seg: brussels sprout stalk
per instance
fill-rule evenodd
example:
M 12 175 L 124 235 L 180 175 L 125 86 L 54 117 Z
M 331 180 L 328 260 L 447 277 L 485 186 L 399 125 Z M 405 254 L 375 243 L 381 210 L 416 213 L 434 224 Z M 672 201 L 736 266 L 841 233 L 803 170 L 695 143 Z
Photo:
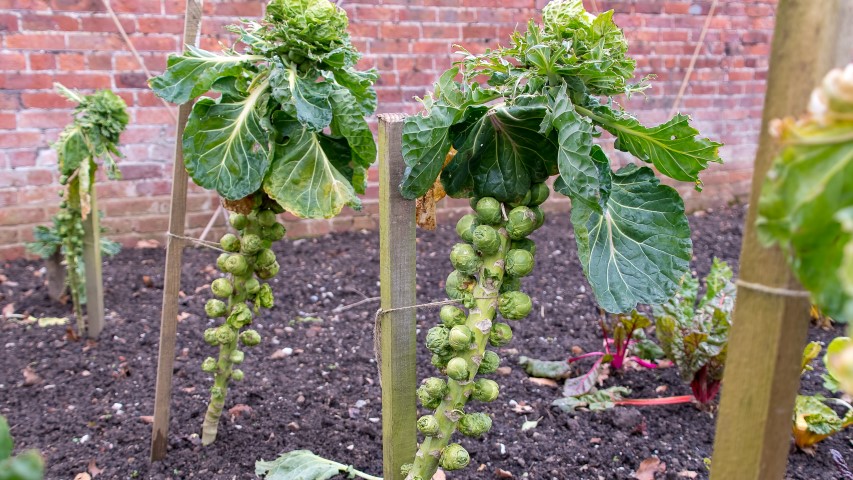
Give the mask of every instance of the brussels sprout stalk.
M 269 279 L 277 274 L 279 267 L 274 254 L 269 248 L 273 242 L 282 238 L 285 229 L 276 220 L 275 214 L 264 195 L 257 195 L 252 200 L 254 207 L 248 215 L 233 213 L 230 219 L 232 226 L 239 231 L 239 235 L 227 234 L 219 241 L 225 251 L 217 261 L 218 268 L 229 275 L 215 280 L 210 287 L 216 297 L 227 298 L 227 303 L 216 298 L 210 299 L 205 306 L 206 313 L 212 318 L 225 317 L 222 325 L 205 330 L 204 337 L 206 342 L 220 347 L 218 360 L 209 357 L 202 363 L 202 369 L 214 375 L 214 384 L 211 390 L 211 397 L 202 428 L 202 445 L 209 445 L 215 441 L 230 380 L 241 381 L 245 374 L 233 365 L 243 363 L 244 353 L 238 349 L 238 344 L 250 347 L 259 344 L 261 339 L 257 331 L 243 328 L 250 325 L 261 307 L 271 308 L 273 304 L 271 288 L 268 284 L 261 284 L 258 279 Z M 252 303 L 254 308 L 249 307 L 248 303 Z
M 466 250 L 458 244 L 454 249 L 455 255 L 451 255 L 451 261 L 457 269 L 449 282 L 448 294 L 464 303 L 470 309 L 463 326 L 473 334 L 467 348 L 449 345 L 450 352 L 441 352 L 439 342 L 432 341 L 430 347 L 436 355 L 434 359 L 435 366 L 443 367 L 448 376 L 446 388 L 440 400 L 430 397 L 425 390 L 419 392 L 419 396 L 426 407 L 435 407 L 434 417 L 438 424 L 437 432 L 425 432 L 425 439 L 420 445 L 412 464 L 406 466 L 408 480 L 430 480 L 439 466 L 449 471 L 465 467 L 469 461 L 468 454 L 461 445 L 449 443 L 455 430 L 470 436 L 478 436 L 488 431 L 492 419 L 481 413 L 467 413 L 463 410 L 470 398 L 491 402 L 497 395 L 497 385 L 491 380 L 475 380 L 477 373 L 492 373 L 497 365 L 497 356 L 486 348 L 489 344 L 504 345 L 512 336 L 508 325 L 495 322 L 498 311 L 505 311 L 501 304 L 508 254 L 516 251 L 508 228 L 508 223 L 497 201 L 487 197 L 476 204 L 480 223 L 478 235 L 471 235 L 472 216 L 466 216 L 460 222 L 465 224 L 457 229 L 462 239 L 476 244 L 482 261 L 476 273 L 476 283 L 471 287 L 466 282 L 466 275 L 474 272 L 460 272 L 458 267 L 475 263 L 468 260 L 459 260 L 459 252 Z M 522 305 L 519 312 L 508 308 L 506 318 L 520 319 L 529 312 L 529 306 Z M 442 311 L 442 320 L 446 328 L 455 307 Z M 453 326 L 448 335 L 451 344 L 455 334 L 463 327 Z M 478 242 L 476 238 L 491 237 L 498 242 Z M 422 388 L 435 382 L 439 379 L 428 379 Z M 529 269 L 523 268 L 524 274 L 529 273 Z M 519 238 L 531 233 L 526 231 Z

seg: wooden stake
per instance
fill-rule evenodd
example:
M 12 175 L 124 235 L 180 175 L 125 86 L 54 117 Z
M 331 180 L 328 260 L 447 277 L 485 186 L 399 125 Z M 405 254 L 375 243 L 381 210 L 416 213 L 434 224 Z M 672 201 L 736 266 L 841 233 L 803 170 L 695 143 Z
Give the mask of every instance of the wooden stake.
M 801 355 L 806 342 L 809 319 L 809 302 L 803 298 L 778 296 L 742 287 L 738 288 L 711 470 L 711 480 L 777 480 L 784 477 L 790 441 L 793 404 L 799 385 Z M 748 282 L 795 290 L 801 289 L 779 248 L 766 249 L 758 241 L 755 228 L 756 210 L 764 178 L 779 150 L 779 145 L 769 134 L 769 123 L 775 118 L 804 114 L 811 93 L 829 69 L 838 63 L 837 53 L 842 42 L 853 45 L 853 38 L 839 37 L 840 25 L 845 19 L 839 13 L 842 4 L 849 5 L 853 0 L 828 0 L 820 3 L 809 0 L 782 0 L 778 3 L 760 142 L 755 162 L 752 189 L 741 253 L 740 278 Z
M 405 166 L 402 156 L 401 141 L 404 116 L 399 114 L 379 115 L 379 138 L 378 149 L 380 181 L 380 307 L 384 310 L 415 305 L 416 297 L 416 249 L 415 202 L 404 199 L 398 189 Z M 381 363 L 383 448 L 383 472 L 385 480 L 402 480 L 401 466 L 412 461 L 417 448 L 416 425 L 416 390 L 417 386 L 416 367 L 416 310 L 410 309 L 380 315 L 378 328 Z
M 100 244 L 100 217 L 97 205 L 95 188 L 91 188 L 90 199 L 91 210 L 83 221 L 84 234 L 83 245 L 83 259 L 85 267 L 86 303 L 87 336 L 92 339 L 96 339 L 104 328 L 104 304 L 101 249 Z M 94 170 L 89 184 L 94 186 Z
M 150 457 L 151 462 L 165 458 L 168 442 L 172 377 L 175 354 L 178 307 L 178 295 L 180 290 L 182 255 L 185 241 L 170 235 L 167 239 L 166 261 L 162 307 L 159 351 Z M 182 236 L 185 230 L 188 177 L 184 164 L 182 150 L 182 139 L 184 128 L 193 105 L 192 101 L 179 106 L 176 132 L 169 228 L 171 234 Z M 183 37 L 184 43 L 197 45 L 202 15 L 202 0 L 187 0 L 185 21 Z

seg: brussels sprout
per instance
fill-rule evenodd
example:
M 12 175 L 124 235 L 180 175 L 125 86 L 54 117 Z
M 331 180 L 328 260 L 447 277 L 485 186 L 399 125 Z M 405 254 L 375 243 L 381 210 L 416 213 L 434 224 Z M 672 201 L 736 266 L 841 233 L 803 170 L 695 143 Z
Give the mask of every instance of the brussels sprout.
M 530 192 L 531 196 L 530 202 L 527 205 L 531 207 L 540 205 L 546 201 L 550 194 L 550 190 L 547 184 L 543 183 L 532 184 Z
M 230 281 L 226 278 L 218 278 L 212 282 L 211 287 L 212 293 L 218 297 L 223 298 L 229 297 L 233 292 L 233 287 Z
M 436 436 L 439 431 L 439 423 L 434 415 L 424 415 L 419 418 L 417 422 L 417 427 L 420 432 L 426 436 Z
M 447 277 L 445 289 L 448 296 L 453 299 L 458 300 L 463 300 L 466 293 L 470 293 L 473 289 L 477 281 L 472 277 L 464 274 L 456 270 L 455 270 Z
M 211 373 L 215 371 L 217 366 L 217 363 L 215 359 L 211 357 L 207 357 L 203 362 L 201 367 L 203 371 L 207 373 Z
M 265 308 L 272 308 L 274 305 L 274 299 L 272 290 L 269 284 L 265 283 L 261 287 L 256 297 L 256 301 L 259 306 Z
M 235 254 L 230 256 L 225 262 L 226 271 L 236 276 L 241 276 L 245 275 L 248 271 L 248 263 L 243 255 Z
M 239 337 L 243 345 L 250 347 L 258 345 L 261 341 L 261 337 L 259 333 L 255 330 L 250 329 L 241 333 Z
M 245 215 L 240 213 L 232 212 L 229 217 L 229 221 L 233 228 L 238 229 L 236 230 L 241 230 L 245 229 L 248 224 L 248 217 Z
M 238 252 L 240 249 L 240 240 L 235 234 L 227 233 L 221 238 L 220 242 L 220 246 L 225 250 L 229 252 Z
M 276 215 L 273 211 L 269 210 L 261 210 L 257 215 L 257 220 L 261 227 L 270 227 L 276 223 Z
M 447 390 L 446 382 L 436 377 L 432 377 L 424 380 L 418 389 L 417 394 L 419 400 L 424 407 L 432 409 L 437 408 L 446 394 Z
M 472 245 L 465 243 L 457 243 L 452 249 L 450 255 L 451 262 L 455 269 L 467 275 L 473 275 L 477 273 L 482 266 L 482 261 Z
M 461 309 L 453 305 L 445 305 L 441 307 L 440 318 L 444 325 L 448 327 L 453 327 L 457 325 L 463 325 L 467 319 L 465 312 Z
M 513 277 L 523 277 L 531 273 L 534 266 L 534 258 L 532 254 L 526 250 L 518 249 L 512 249 L 507 252 L 505 260 L 505 270 L 507 274 Z
M 242 253 L 249 255 L 253 255 L 259 252 L 263 247 L 261 238 L 257 235 L 253 234 L 247 234 L 242 237 L 241 242 L 241 249 Z
M 401 466 L 401 473 L 404 477 L 408 475 L 413 467 L 413 463 L 406 463 Z
M 59 180 L 60 185 L 66 185 L 68 182 L 69 177 L 66 175 L 60 175 Z
M 459 432 L 466 436 L 476 438 L 481 436 L 489 431 L 492 426 L 492 419 L 485 413 L 478 412 L 476 413 L 466 414 L 462 416 L 457 425 Z
M 224 392 L 222 388 L 218 386 L 214 385 L 210 390 L 211 394 L 211 397 L 215 399 L 223 399 L 224 397 Z
M 494 351 L 487 350 L 484 354 L 483 358 L 479 367 L 477 373 L 483 375 L 494 373 L 500 365 L 500 358 Z
M 493 325 L 489 335 L 489 341 L 492 346 L 499 347 L 503 346 L 509 343 L 513 336 L 511 327 L 505 323 L 497 323 Z
M 518 249 L 528 251 L 530 254 L 535 256 L 536 252 L 536 245 L 534 241 L 528 238 L 522 238 L 524 239 L 515 240 L 511 241 L 510 249 Z
M 473 242 L 473 232 L 476 227 L 480 225 L 476 215 L 472 214 L 466 214 L 457 222 L 456 231 L 460 238 L 467 242 Z
M 511 320 L 519 320 L 525 318 L 530 312 L 532 308 L 532 301 L 528 295 L 519 291 L 511 291 L 500 294 L 499 301 L 499 311 L 504 318 Z
M 472 398 L 484 402 L 491 402 L 497 399 L 499 392 L 499 384 L 493 380 L 481 378 L 476 381 L 474 387 L 472 394 Z
M 428 332 L 426 338 L 426 345 L 429 350 L 435 354 L 440 354 L 447 351 L 449 347 L 449 330 L 444 326 L 434 326 Z
M 263 249 L 257 254 L 256 259 L 256 265 L 262 268 L 267 267 L 273 264 L 276 260 L 276 255 L 272 250 L 268 249 Z
M 514 240 L 520 239 L 526 237 L 535 230 L 537 218 L 535 214 L 529 207 L 524 206 L 520 206 L 511 210 L 508 216 L 508 220 L 506 226 L 507 232 L 510 238 Z
M 476 227 L 473 233 L 473 243 L 475 247 L 485 255 L 490 255 L 495 253 L 499 250 L 501 242 L 499 234 L 493 227 L 486 225 L 481 225 Z
M 528 190 L 523 198 L 519 201 L 511 202 L 509 203 L 510 207 L 527 206 L 531 200 L 531 192 Z
M 280 269 L 278 262 L 273 262 L 273 264 L 267 267 L 262 268 L 256 271 L 257 275 L 262 279 L 266 280 L 272 278 L 277 275 Z
M 226 321 L 232 327 L 239 330 L 241 328 L 252 323 L 252 313 L 249 307 L 243 302 L 235 303 Z
M 473 197 L 469 198 L 469 204 L 471 209 L 476 210 L 476 206 L 480 198 L 478 197 Z
M 452 379 L 458 381 L 466 381 L 469 377 L 469 373 L 467 361 L 463 358 L 459 357 L 453 357 L 448 363 L 446 370 L 447 375 Z
M 217 328 L 212 327 L 205 330 L 203 334 L 204 341 L 208 344 L 212 346 L 220 345 L 217 334 Z
M 280 223 L 275 223 L 270 226 L 263 229 L 263 234 L 265 239 L 273 241 L 277 241 L 282 239 L 286 235 L 286 230 L 284 226 Z
M 469 327 L 465 325 L 458 325 L 453 327 L 452 327 L 448 336 L 448 342 L 451 348 L 458 351 L 461 350 L 466 350 L 471 347 L 472 337 L 472 333 Z
M 227 311 L 227 306 L 223 301 L 216 299 L 211 299 L 206 302 L 205 311 L 208 316 L 212 318 L 220 317 L 225 315 Z
M 229 358 L 231 362 L 235 364 L 239 364 L 243 363 L 245 355 L 243 351 L 237 350 L 233 350 L 235 351 L 232 351 Z
M 236 334 L 228 325 L 222 325 L 217 328 L 217 338 L 220 344 L 224 345 L 229 344 L 235 340 Z
M 442 370 L 446 367 L 449 360 L 453 358 L 452 354 L 446 354 L 443 352 L 440 354 L 433 354 L 431 358 L 431 364 L 438 369 Z
M 259 282 L 255 277 L 251 277 L 244 282 L 243 286 L 246 292 L 250 295 L 254 295 L 258 293 L 261 287 Z
M 242 381 L 244 378 L 244 373 L 242 370 L 238 369 L 234 369 L 231 373 L 231 378 L 236 381 Z
M 442 468 L 449 471 L 462 469 L 468 465 L 470 460 L 470 457 L 467 451 L 459 443 L 453 443 L 444 448 L 439 459 L 439 463 Z
M 63 201 L 59 203 L 59 208 L 63 209 L 68 208 L 68 203 L 67 201 Z
M 230 255 L 229 253 L 223 253 L 218 256 L 216 263 L 217 267 L 220 271 L 226 272 L 226 262 Z
M 485 197 L 478 200 L 475 209 L 477 213 L 478 220 L 483 224 L 492 225 L 500 223 L 502 218 L 501 205 L 499 201 L 491 197 Z
M 520 290 L 521 286 L 521 279 L 516 277 L 505 276 L 499 290 L 500 293 L 502 293 Z
M 531 209 L 535 215 L 536 219 L 534 230 L 539 228 L 544 225 L 545 219 L 545 214 L 543 209 L 538 206 L 534 206 L 536 207 L 531 207 Z

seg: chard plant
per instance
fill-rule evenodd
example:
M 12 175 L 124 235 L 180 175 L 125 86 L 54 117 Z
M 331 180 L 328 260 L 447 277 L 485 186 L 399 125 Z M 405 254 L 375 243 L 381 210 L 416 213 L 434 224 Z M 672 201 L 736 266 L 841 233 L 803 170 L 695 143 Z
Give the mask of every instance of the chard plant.
M 651 168 L 631 163 L 615 171 L 604 149 L 594 141 L 605 131 L 615 136 L 614 147 L 654 166 L 664 176 L 701 186 L 698 175 L 711 162 L 720 162 L 717 143 L 701 138 L 683 114 L 655 127 L 646 127 L 619 106 L 615 97 L 642 92 L 648 86 L 645 80 L 633 85 L 635 62 L 627 56 L 627 43 L 610 10 L 595 17 L 585 11 L 580 0 L 556 0 L 544 7 L 542 25 L 531 21 L 526 32 L 514 32 L 509 45 L 475 55 L 462 50 L 463 58 L 440 77 L 432 94 L 423 99 L 426 114 L 408 117 L 403 132 L 403 155 L 407 166 L 400 190 L 410 200 L 425 195 L 437 180 L 451 197 L 470 198 L 474 212 L 463 217 L 456 226 L 462 242 L 454 246 L 449 257 L 454 268 L 446 283 L 447 295 L 465 307 L 447 306 L 441 310 L 441 324 L 428 332 L 426 345 L 433 353 L 433 363 L 447 378 L 426 378 L 417 392 L 423 407 L 434 412 L 418 419 L 418 427 L 424 437 L 412 462 L 403 468 L 408 480 L 429 480 L 439 466 L 449 471 L 465 467 L 471 459 L 462 445 L 451 442 L 454 431 L 476 437 L 488 432 L 492 419 L 483 413 L 470 411 L 469 400 L 492 401 L 498 397 L 498 383 L 482 377 L 495 371 L 500 357 L 487 347 L 505 345 L 513 335 L 509 323 L 496 321 L 498 315 L 513 323 L 531 312 L 531 298 L 520 290 L 522 277 L 532 273 L 536 244 L 527 237 L 545 221 L 541 205 L 551 192 L 547 182 L 553 176 L 553 190 L 572 199 L 571 221 L 583 270 L 601 307 L 611 313 L 630 312 L 638 303 L 662 304 L 676 291 L 692 257 L 690 232 L 682 200 L 675 189 L 661 184 Z M 452 147 L 456 153 L 444 162 Z
M 42 480 L 44 477 L 44 460 L 39 452 L 35 450 L 28 450 L 13 457 L 14 446 L 14 442 L 11 436 L 9 425 L 5 417 L 0 416 L 0 480 Z
M 365 117 L 376 109 L 376 94 L 372 87 L 378 74 L 355 69 L 360 55 L 350 41 L 346 12 L 326 0 L 271 0 L 261 21 L 247 21 L 227 28 L 239 37 L 235 45 L 215 54 L 189 45 L 183 54 L 169 56 L 166 72 L 150 81 L 154 93 L 173 103 L 185 103 L 211 92 L 195 101 L 182 138 L 185 167 L 198 186 L 217 191 L 231 213 L 230 222 L 238 234 L 225 234 L 219 244 L 224 251 L 216 265 L 226 276 L 212 282 L 213 297 L 204 308 L 210 317 L 222 319 L 222 323 L 203 332 L 206 343 L 219 347 L 219 356 L 205 359 L 201 368 L 215 377 L 202 431 L 202 444 L 214 442 L 230 379 L 240 381 L 245 373 L 236 367 L 245 359 L 240 346 L 251 347 L 262 341 L 257 330 L 248 329 L 261 309 L 273 307 L 273 293 L 268 281 L 281 269 L 271 245 L 285 236 L 285 229 L 275 216 L 285 210 L 301 218 L 332 218 L 346 205 L 358 210 L 362 206 L 357 194 L 365 192 L 367 168 L 375 161 L 376 147 Z
M 53 217 L 51 226 L 37 226 L 34 231 L 34 241 L 27 245 L 31 252 L 46 259 L 57 253 L 62 254 L 66 269 L 66 282 L 69 289 L 77 322 L 77 335 L 83 337 L 86 328 L 82 306 L 86 303 L 85 268 L 83 257 L 84 243 L 84 221 L 88 215 L 101 215 L 101 212 L 92 212 L 91 203 L 99 160 L 103 163 L 108 178 L 114 180 L 122 178 L 115 159 L 122 157 L 119 148 L 119 138 L 129 122 L 125 101 L 109 90 L 100 90 L 88 96 L 55 83 L 53 87 L 75 105 L 72 122 L 67 125 L 56 142 L 52 145 L 58 156 L 59 182 L 63 187 L 58 193 L 61 198 L 58 211 Z M 102 238 L 100 248 L 102 253 L 111 256 L 117 254 L 120 249 L 119 244 Z

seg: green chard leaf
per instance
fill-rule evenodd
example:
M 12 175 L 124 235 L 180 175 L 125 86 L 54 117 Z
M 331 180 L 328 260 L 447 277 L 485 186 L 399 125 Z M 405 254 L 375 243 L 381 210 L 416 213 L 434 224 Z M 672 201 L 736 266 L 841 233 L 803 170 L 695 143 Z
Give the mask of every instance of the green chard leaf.
M 643 161 L 652 163 L 662 174 L 679 181 L 692 182 L 701 185 L 698 174 L 708 167 L 709 162 L 723 163 L 717 152 L 721 144 L 697 137 L 700 133 L 689 124 L 689 117 L 679 114 L 669 121 L 656 127 L 644 127 L 633 117 L 600 104 L 590 109 L 578 106 L 577 110 L 611 133 L 616 136 L 615 148 L 632 154 Z
M 598 301 L 605 310 L 616 313 L 631 311 L 638 303 L 657 304 L 666 301 L 676 289 L 682 276 L 688 269 L 692 253 L 689 225 L 684 210 L 683 202 L 675 190 L 658 182 L 651 169 L 631 164 L 612 174 L 612 189 L 600 212 L 582 203 L 573 205 L 572 217 L 581 263 Z
M 215 190 L 223 197 L 230 200 L 241 199 L 258 190 L 270 164 L 268 133 L 263 126 L 268 95 L 268 82 L 262 82 L 244 96 L 232 96 L 233 90 L 219 99 L 203 98 L 194 105 L 183 136 L 184 161 L 188 172 L 196 184 L 205 188 Z
M 210 91 L 214 82 L 222 77 L 237 76 L 243 71 L 245 64 L 262 61 L 265 57 L 258 55 L 217 54 L 205 51 L 191 45 L 187 45 L 185 53 L 181 55 L 169 55 L 167 62 L 167 69 L 163 74 L 149 80 L 149 85 L 158 96 L 172 103 L 182 104 Z

